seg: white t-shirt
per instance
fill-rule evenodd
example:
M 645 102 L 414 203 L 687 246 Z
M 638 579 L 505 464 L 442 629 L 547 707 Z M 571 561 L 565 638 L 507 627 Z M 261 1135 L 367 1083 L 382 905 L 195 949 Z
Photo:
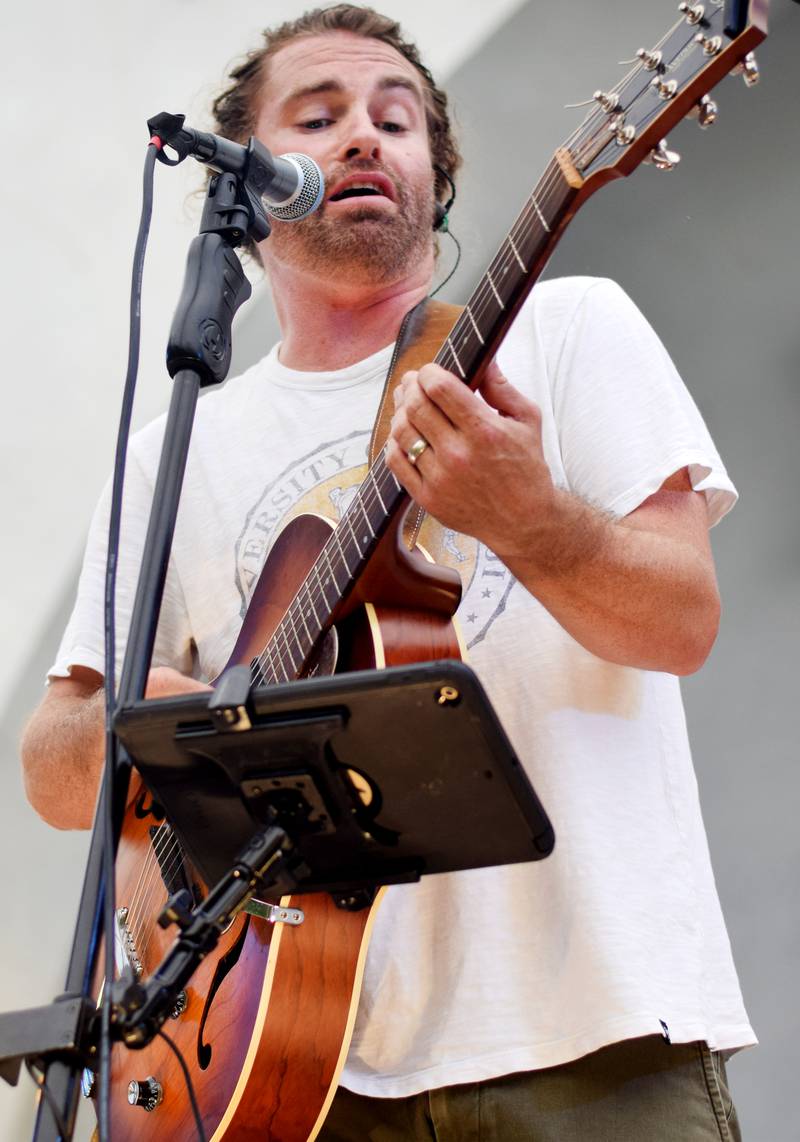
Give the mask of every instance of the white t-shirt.
M 458 568 L 465 586 L 459 617 L 471 659 L 554 824 L 557 840 L 553 856 L 542 862 L 424 878 L 421 884 L 391 888 L 377 915 L 353 1040 L 341 1082 L 358 1093 L 391 1097 L 565 1062 L 618 1040 L 665 1031 L 674 1043 L 705 1039 L 713 1049 L 735 1049 L 755 1042 L 741 998 L 707 851 L 677 677 L 606 663 L 580 646 L 481 543 L 426 520 L 421 541 L 437 560 Z M 392 347 L 334 374 L 300 373 L 281 366 L 276 349 L 244 375 L 200 400 L 153 662 L 210 679 L 220 673 L 228 660 L 258 572 L 278 531 L 300 510 L 342 515 L 363 475 L 367 447 Z M 694 487 L 706 494 L 712 525 L 734 504 L 736 494 L 698 411 L 654 332 L 623 292 L 609 281 L 575 277 L 537 284 L 497 356 L 503 373 L 542 408 L 544 451 L 555 482 L 618 517 L 634 510 L 674 472 L 688 467 Z M 93 523 L 77 601 L 51 674 L 64 677 L 74 663 L 103 671 L 102 607 L 107 495 Z M 163 417 L 136 435 L 131 450 L 117 608 L 119 630 L 127 630 L 137 560 L 129 552 L 141 546 L 163 429 Z

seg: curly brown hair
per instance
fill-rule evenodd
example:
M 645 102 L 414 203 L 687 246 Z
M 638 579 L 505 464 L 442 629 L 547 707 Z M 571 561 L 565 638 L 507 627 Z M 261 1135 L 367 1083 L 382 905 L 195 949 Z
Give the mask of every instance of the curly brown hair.
M 388 44 L 413 65 L 422 77 L 426 104 L 426 116 L 432 162 L 453 178 L 461 163 L 461 156 L 451 127 L 446 93 L 437 87 L 429 69 L 423 64 L 417 46 L 404 39 L 399 23 L 378 13 L 372 8 L 342 3 L 329 7 L 310 10 L 298 18 L 262 32 L 263 44 L 249 53 L 229 74 L 231 84 L 212 102 L 216 133 L 238 142 L 246 142 L 254 129 L 267 60 L 288 43 L 298 38 L 330 32 L 345 31 Z M 447 180 L 437 171 L 435 182 L 437 198 L 446 199 L 449 193 Z

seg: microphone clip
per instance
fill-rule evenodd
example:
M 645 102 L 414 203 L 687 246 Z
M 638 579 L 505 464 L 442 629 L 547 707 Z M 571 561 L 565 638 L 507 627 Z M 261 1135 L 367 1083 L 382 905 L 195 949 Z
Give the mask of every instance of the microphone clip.
M 157 151 L 157 160 L 169 166 L 176 166 L 192 153 L 192 139 L 189 133 L 182 129 L 186 117 L 182 114 L 173 114 L 166 112 L 162 112 L 147 120 L 147 126 L 151 137 L 157 137 L 163 145 Z M 170 157 L 163 149 L 168 146 L 176 153 L 176 158 Z
M 218 233 L 232 246 L 240 246 L 249 237 L 258 242 L 269 236 L 271 229 L 261 195 L 274 175 L 275 163 L 267 148 L 251 137 L 247 146 L 208 133 L 185 128 L 185 115 L 161 112 L 146 121 L 151 137 L 155 136 L 163 143 L 157 152 L 157 159 L 169 166 L 177 165 L 190 156 L 209 166 L 217 172 L 209 181 L 199 233 Z

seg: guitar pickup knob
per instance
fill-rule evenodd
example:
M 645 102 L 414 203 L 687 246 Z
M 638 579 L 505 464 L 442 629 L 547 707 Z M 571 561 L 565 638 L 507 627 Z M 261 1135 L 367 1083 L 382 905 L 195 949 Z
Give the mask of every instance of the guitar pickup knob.
M 188 996 L 186 990 L 182 989 L 178 994 L 176 1001 L 170 1013 L 170 1018 L 174 1020 L 178 1020 L 188 1007 Z
M 680 161 L 680 155 L 676 152 L 669 150 L 667 140 L 662 140 L 650 153 L 644 161 L 653 165 L 659 170 L 672 170 Z
M 149 1112 L 155 1110 L 163 1100 L 163 1087 L 153 1075 L 147 1078 L 139 1081 L 133 1080 L 129 1083 L 127 1095 L 129 1104 L 133 1106 L 139 1106 Z

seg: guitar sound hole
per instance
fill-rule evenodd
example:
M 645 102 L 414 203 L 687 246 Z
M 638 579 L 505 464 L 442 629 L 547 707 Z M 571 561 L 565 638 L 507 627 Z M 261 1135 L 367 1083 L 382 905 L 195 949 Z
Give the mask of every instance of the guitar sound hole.
M 241 933 L 233 945 L 218 961 L 208 993 L 198 1029 L 197 1050 L 198 1063 L 202 1071 L 207 1069 L 211 1063 L 212 1053 L 212 1046 L 203 1042 L 204 1029 L 213 1002 L 216 994 L 224 980 L 237 963 L 241 955 L 251 918 L 247 916 L 243 925 Z

